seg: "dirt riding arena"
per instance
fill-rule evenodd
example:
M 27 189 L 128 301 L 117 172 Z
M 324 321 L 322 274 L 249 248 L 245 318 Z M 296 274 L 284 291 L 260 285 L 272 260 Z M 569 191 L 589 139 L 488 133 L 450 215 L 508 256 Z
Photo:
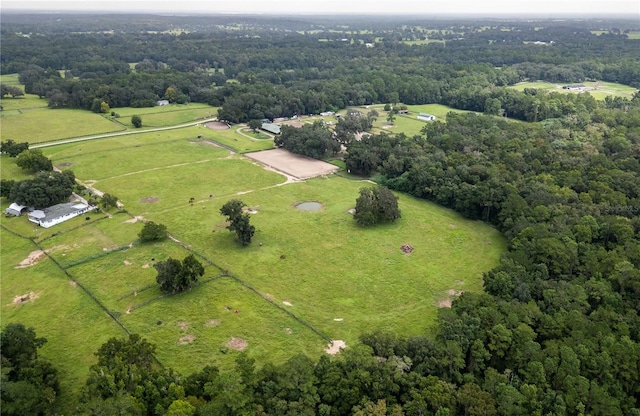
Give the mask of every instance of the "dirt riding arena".
M 338 170 L 338 167 L 325 162 L 299 155 L 294 154 L 284 149 L 274 149 L 270 150 L 244 154 L 249 158 L 259 162 L 269 167 L 287 174 L 299 179 L 307 179 L 319 176 L 331 174 Z
M 218 122 L 214 121 L 215 122 L 209 122 L 205 124 L 206 127 L 211 129 L 214 130 L 226 130 L 230 128 L 231 127 L 227 124 L 222 122 Z

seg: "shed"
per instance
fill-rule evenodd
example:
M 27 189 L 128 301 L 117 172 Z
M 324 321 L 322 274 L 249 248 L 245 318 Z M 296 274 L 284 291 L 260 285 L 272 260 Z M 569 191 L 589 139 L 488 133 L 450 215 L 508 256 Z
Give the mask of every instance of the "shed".
M 281 126 L 277 124 L 267 123 L 263 123 L 261 127 L 261 129 L 273 134 L 277 135 L 281 133 Z
M 435 116 L 427 113 L 419 113 L 417 117 L 418 120 L 427 121 L 433 121 L 437 118 Z
M 27 208 L 28 207 L 24 206 L 18 204 L 14 202 L 5 210 L 5 213 L 8 214 L 15 216 L 20 216 Z
M 156 106 L 165 106 L 170 104 L 168 100 L 160 100 L 156 101 Z

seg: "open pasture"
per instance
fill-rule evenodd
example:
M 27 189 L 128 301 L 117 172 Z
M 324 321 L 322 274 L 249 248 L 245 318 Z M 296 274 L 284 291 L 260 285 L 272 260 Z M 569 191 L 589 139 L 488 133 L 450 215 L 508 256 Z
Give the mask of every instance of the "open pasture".
M 587 81 L 578 83 L 585 86 L 584 90 L 580 91 L 574 91 L 563 89 L 562 87 L 571 83 L 551 83 L 544 81 L 533 81 L 529 82 L 523 82 L 507 87 L 522 91 L 526 88 L 533 88 L 540 89 L 551 92 L 551 91 L 563 93 L 582 93 L 587 92 L 598 100 L 603 100 L 608 96 L 617 96 L 631 99 L 637 90 L 633 87 L 617 83 L 598 81 Z
M 122 131 L 124 127 L 99 115 L 85 110 L 73 109 L 34 108 L 0 113 L 0 118 L 2 125 L 0 132 L 0 140 L 12 139 L 16 141 L 26 141 L 30 143 L 38 143 L 88 135 Z
M 327 345 L 326 337 L 353 344 L 361 333 L 379 329 L 392 329 L 400 335 L 419 335 L 433 325 L 438 307 L 445 307 L 462 291 L 481 291 L 482 274 L 496 265 L 505 243 L 497 231 L 481 222 L 466 220 L 449 210 L 400 194 L 401 221 L 368 229 L 358 228 L 348 210 L 353 208 L 360 188 L 371 184 L 332 176 L 285 184 L 286 177 L 207 141 L 236 143 L 239 148 L 272 141 L 246 138 L 232 129 L 217 131 L 201 126 L 54 146 L 43 150 L 58 167 L 72 169 L 79 180 L 86 181 L 99 190 L 117 195 L 131 215 L 164 224 L 176 241 L 168 239 L 152 244 L 139 244 L 136 239 L 142 223 L 125 214 L 92 213 L 90 222 L 81 217 L 45 230 L 35 227 L 24 218 L 2 218 L 2 226 L 26 238 L 21 239 L 3 230 L 3 286 L 16 294 L 29 292 L 25 272 L 13 273 L 12 267 L 29 254 L 30 236 L 64 269 L 47 259 L 27 270 L 41 270 L 42 276 L 58 278 L 59 290 L 77 290 L 74 296 L 39 297 L 34 304 L 50 312 L 73 300 L 74 336 L 84 340 L 78 349 L 62 319 L 39 314 L 27 318 L 25 323 L 38 322 L 37 331 L 57 342 L 47 347 L 53 363 L 63 369 L 62 380 L 77 391 L 99 345 L 111 336 L 124 334 L 106 312 L 64 273 L 71 275 L 131 331 L 139 333 L 157 345 L 161 363 L 186 375 L 208 364 L 231 366 L 236 355 L 234 348 L 245 343 L 249 355 L 261 362 L 281 362 L 297 352 L 317 357 Z M 155 282 L 154 262 L 171 257 L 182 259 L 191 251 L 196 253 L 206 267 L 202 283 L 185 293 L 163 298 Z M 250 247 L 241 247 L 227 227 L 219 207 L 232 198 L 240 198 L 252 209 L 251 220 L 257 231 Z M 323 205 L 320 211 L 300 211 L 294 204 L 313 200 Z M 19 319 L 8 299 L 2 305 L 3 316 L 10 321 Z M 22 248 L 20 252 L 5 258 L 5 246 Z M 403 244 L 415 249 L 409 254 L 402 251 Z M 221 276 L 224 270 L 236 278 Z M 80 309 L 89 310 L 85 318 Z
M 243 124 L 230 126 L 231 128 L 223 130 L 214 130 L 204 127 L 202 128 L 215 132 L 214 139 L 217 142 L 234 149 L 239 153 L 244 153 L 270 149 L 274 148 L 273 139 L 263 139 L 250 132 L 247 132 L 247 126 Z
M 30 94 L 24 94 L 26 95 L 13 98 L 6 96 L 0 99 L 0 103 L 3 109 L 1 114 L 21 114 L 21 110 L 40 108 L 47 108 L 48 103 L 46 99 L 40 98 L 36 95 Z
M 177 125 L 200 120 L 216 117 L 218 112 L 218 107 L 212 107 L 205 104 L 189 104 L 179 105 L 174 105 L 162 106 L 147 108 L 120 108 L 111 110 L 120 115 L 119 122 L 130 128 L 134 127 L 131 123 L 131 116 L 138 115 L 142 118 L 142 124 L 144 128 L 161 127 Z
M 73 403 L 77 403 L 76 395 L 84 384 L 91 364 L 95 362 L 94 352 L 111 337 L 125 335 L 124 330 L 120 327 L 88 296 L 77 286 L 50 260 L 44 258 L 30 267 L 14 268 L 39 248 L 29 240 L 17 237 L 0 228 L 0 244 L 2 284 L 0 309 L 4 326 L 9 322 L 20 322 L 29 327 L 34 327 L 39 337 L 45 337 L 48 341 L 38 354 L 51 361 L 58 370 L 61 387 L 60 406 L 72 413 Z

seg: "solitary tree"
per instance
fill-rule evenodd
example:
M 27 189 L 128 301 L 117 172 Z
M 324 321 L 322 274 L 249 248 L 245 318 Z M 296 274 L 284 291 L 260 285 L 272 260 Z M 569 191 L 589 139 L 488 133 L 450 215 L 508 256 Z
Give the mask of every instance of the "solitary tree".
M 400 211 L 398 207 L 398 198 L 388 189 L 381 186 L 373 188 L 360 188 L 360 197 L 357 197 L 354 218 L 359 225 L 366 226 L 373 225 L 382 222 L 391 222 L 401 217 Z
M 142 125 L 142 118 L 138 115 L 133 115 L 131 118 L 131 122 L 134 127 L 136 128 L 140 128 Z
M 261 121 L 259 120 L 254 119 L 249 121 L 248 125 L 252 130 L 255 133 L 257 133 L 258 129 L 260 129 L 262 125 Z
M 145 223 L 142 229 L 139 234 L 139 237 L 142 242 L 147 242 L 151 241 L 160 240 L 167 236 L 167 230 L 166 226 L 162 224 L 158 224 L 152 221 L 150 221 Z
M 242 209 L 245 205 L 241 200 L 233 199 L 223 205 L 220 210 L 220 214 L 227 216 L 228 225 L 225 227 L 231 231 L 235 231 L 239 241 L 244 246 L 249 245 L 255 232 L 255 227 L 250 224 L 250 219 L 249 214 L 242 212 Z

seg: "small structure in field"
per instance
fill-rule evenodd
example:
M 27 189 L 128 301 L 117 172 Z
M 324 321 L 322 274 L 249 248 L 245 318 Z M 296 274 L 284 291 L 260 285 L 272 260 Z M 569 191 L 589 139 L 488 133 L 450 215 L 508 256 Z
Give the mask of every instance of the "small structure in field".
M 562 87 L 563 89 L 571 91 L 577 91 L 575 90 L 581 91 L 585 89 L 586 87 L 585 85 L 581 84 L 573 84 L 569 85 L 566 85 Z
M 97 207 L 80 202 L 70 202 L 56 205 L 40 210 L 34 210 L 28 214 L 29 221 L 33 222 L 45 228 L 48 228 L 88 212 L 95 209 Z
M 433 115 L 426 113 L 419 113 L 417 117 L 418 120 L 427 121 L 435 121 L 436 117 Z
M 156 106 L 166 106 L 170 104 L 168 100 L 160 100 L 156 101 Z
M 25 206 L 20 205 L 14 202 L 5 210 L 5 213 L 11 215 L 15 216 L 19 216 L 27 210 L 28 208 Z

